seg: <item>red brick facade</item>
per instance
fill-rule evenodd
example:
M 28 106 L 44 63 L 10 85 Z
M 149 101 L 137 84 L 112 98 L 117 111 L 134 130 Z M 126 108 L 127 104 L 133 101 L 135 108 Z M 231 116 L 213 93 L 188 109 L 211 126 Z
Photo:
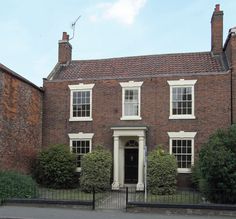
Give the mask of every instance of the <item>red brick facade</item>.
M 25 80 L 21 77 L 1 68 L 0 71 L 0 111 L 0 129 L 1 133 L 0 138 L 0 169 L 9 170 L 16 170 L 27 173 L 30 171 L 32 163 L 37 153 L 41 149 L 42 141 L 42 91 L 31 83 Z
M 147 143 L 148 149 L 153 149 L 156 145 L 163 144 L 168 150 L 169 146 L 169 140 L 167 132 L 185 130 L 183 131 L 197 132 L 195 143 L 195 151 L 198 152 L 202 144 L 206 141 L 209 136 L 219 128 L 224 128 L 229 127 L 231 123 L 230 82 L 230 72 L 226 73 L 201 76 L 184 77 L 183 79 L 196 79 L 195 92 L 195 113 L 196 119 L 186 120 L 173 120 L 169 119 L 169 107 L 170 101 L 169 86 L 166 80 L 177 80 L 183 77 L 163 77 L 150 78 L 142 80 L 138 79 L 134 81 L 144 81 L 141 90 L 141 114 L 142 120 L 138 121 L 121 121 L 122 111 L 122 89 L 119 82 L 128 80 L 116 80 L 82 81 L 85 83 L 95 83 L 93 90 L 93 105 L 92 114 L 93 121 L 87 121 L 83 122 L 79 121 L 69 121 L 70 115 L 70 91 L 68 87 L 69 84 L 78 84 L 78 81 L 44 81 L 45 97 L 44 95 L 43 145 L 48 146 L 54 144 L 61 143 L 69 145 L 69 140 L 68 133 L 76 133 L 80 132 L 91 133 L 95 133 L 93 140 L 93 145 L 100 144 L 104 145 L 112 151 L 113 143 L 111 126 L 134 126 L 139 125 L 148 127 L 147 136 Z

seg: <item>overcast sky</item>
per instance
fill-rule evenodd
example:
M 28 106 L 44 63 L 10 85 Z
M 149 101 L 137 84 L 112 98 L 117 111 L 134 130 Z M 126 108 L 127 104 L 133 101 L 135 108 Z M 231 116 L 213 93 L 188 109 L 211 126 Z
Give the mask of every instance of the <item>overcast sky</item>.
M 0 62 L 34 83 L 39 86 L 42 86 L 42 79 L 48 75 L 55 65 L 57 61 L 58 40 L 60 39 L 63 31 L 65 31 L 72 35 L 71 25 L 80 14 L 81 16 L 77 23 L 74 39 L 70 40 L 73 47 L 73 59 L 96 59 L 113 57 L 171 53 L 180 53 L 185 52 L 206 51 L 210 51 L 210 20 L 215 4 L 220 3 L 221 8 L 224 12 L 224 39 L 226 38 L 229 28 L 236 26 L 236 0 L 179 0 L 175 1 L 171 0 L 8 0 L 1 2 L 0 25 L 1 32 L 0 37 Z

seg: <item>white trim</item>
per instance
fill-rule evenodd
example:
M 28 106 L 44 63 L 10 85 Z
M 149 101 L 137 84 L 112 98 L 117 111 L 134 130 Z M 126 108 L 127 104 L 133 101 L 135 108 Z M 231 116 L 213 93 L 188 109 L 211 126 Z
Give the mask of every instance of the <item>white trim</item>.
M 191 140 L 192 141 L 191 148 L 191 164 L 193 167 L 194 163 L 194 139 L 197 133 L 198 132 L 188 132 L 181 131 L 177 132 L 167 132 L 169 137 L 169 153 L 172 154 L 172 140 L 179 139 L 187 140 Z M 177 171 L 179 173 L 191 173 L 191 168 L 178 168 Z
M 147 130 L 147 127 L 143 126 L 139 126 L 141 127 L 111 127 L 111 130 Z
M 69 121 L 92 121 L 92 89 L 93 88 L 95 84 L 87 84 L 79 83 L 81 84 L 72 85 L 68 85 L 68 86 L 70 90 L 70 116 Z M 73 102 L 73 93 L 76 92 L 85 92 L 88 91 L 90 92 L 90 116 L 88 117 L 73 117 L 73 106 L 72 108 Z
M 70 139 L 92 139 L 94 135 L 94 133 L 86 133 L 81 132 L 77 133 L 69 133 L 68 135 Z
M 122 88 L 122 118 L 121 116 L 120 120 L 139 120 L 143 119 L 141 117 L 141 87 L 143 83 L 144 82 L 138 82 L 131 81 L 127 82 L 120 82 L 120 84 Z M 125 116 L 124 113 L 125 112 L 124 107 L 124 102 L 125 90 L 138 90 L 138 115 L 132 116 Z
M 121 87 L 123 88 L 124 86 L 124 88 L 133 87 L 141 87 L 143 83 L 144 82 L 138 82 L 130 81 L 128 82 L 120 82 Z
M 92 89 L 93 88 L 95 84 L 88 84 L 78 83 L 80 84 L 73 85 L 69 85 L 67 86 L 71 89 L 69 90 L 81 90 Z
M 192 172 L 191 168 L 177 168 L 177 172 L 180 173 L 192 173 Z
M 92 121 L 94 120 L 90 117 L 73 117 L 68 119 L 70 120 L 68 121 Z
M 169 137 L 172 138 L 194 138 L 196 136 L 197 132 L 190 132 L 181 131 L 177 132 L 167 132 Z
M 72 142 L 77 140 L 80 141 L 89 141 L 89 154 L 92 150 L 92 139 L 94 135 L 94 133 L 86 133 L 81 132 L 77 133 L 70 133 L 68 134 L 70 141 L 70 152 L 72 152 Z M 81 167 L 77 167 L 76 170 L 76 172 L 81 172 Z
M 181 79 L 177 80 L 171 80 L 167 81 L 170 86 L 194 86 L 197 81 L 198 80 L 190 80 Z
M 170 95 L 170 104 L 169 112 L 170 114 L 169 119 L 196 119 L 195 114 L 195 96 L 194 85 L 196 84 L 197 80 L 187 80 L 181 79 L 179 80 L 175 80 L 167 81 L 167 82 L 170 86 L 170 91 L 169 89 Z M 181 87 L 191 88 L 192 92 L 192 114 L 183 114 L 173 115 L 172 110 L 172 89 L 178 87 L 176 88 Z
M 173 115 L 169 116 L 169 119 L 195 119 L 197 118 L 193 115 Z
M 124 116 L 119 119 L 121 120 L 142 120 L 142 117 L 138 116 Z
M 134 139 L 139 142 L 138 143 L 138 156 L 138 181 L 136 185 L 136 189 L 142 191 L 144 188 L 144 148 L 146 144 L 146 133 L 147 127 L 142 126 L 138 127 L 134 127 L 110 127 L 113 131 L 113 143 L 114 147 L 113 152 L 113 178 L 112 189 L 114 190 L 118 190 L 119 188 L 124 186 L 124 176 L 125 172 L 124 157 L 124 150 L 126 149 L 125 144 L 129 139 Z

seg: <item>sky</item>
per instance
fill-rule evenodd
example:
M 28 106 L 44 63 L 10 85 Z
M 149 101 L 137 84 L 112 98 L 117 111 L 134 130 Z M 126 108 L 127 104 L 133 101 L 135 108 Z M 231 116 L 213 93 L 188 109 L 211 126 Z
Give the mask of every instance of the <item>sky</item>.
M 72 53 L 73 60 L 84 59 L 96 59 L 117 57 L 172 53 L 193 52 L 209 51 L 211 46 L 210 21 L 215 4 L 220 4 L 221 8 L 224 12 L 224 40 L 226 39 L 229 28 L 236 26 L 236 0 L 141 0 L 11 0 L 5 1 L 1 0 L 0 27 L 0 62 L 37 85 L 42 87 L 42 78 L 46 78 L 56 64 L 58 59 L 58 40 L 61 40 L 63 30 L 72 36 L 72 32 L 71 24 L 76 20 L 78 16 L 81 16 L 76 25 L 74 38 L 70 42 L 73 48 Z

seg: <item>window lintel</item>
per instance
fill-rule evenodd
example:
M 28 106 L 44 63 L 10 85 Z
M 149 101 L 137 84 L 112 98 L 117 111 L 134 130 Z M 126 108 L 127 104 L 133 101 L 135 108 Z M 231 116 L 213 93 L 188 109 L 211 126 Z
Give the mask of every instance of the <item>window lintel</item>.
M 194 86 L 197 81 L 198 80 L 190 80 L 181 79 L 177 80 L 171 80 L 167 81 L 170 86 Z
M 78 84 L 72 85 L 68 85 L 69 89 L 73 91 L 74 90 L 81 90 L 92 89 L 93 88 L 95 84 L 88 84 L 80 83 Z

